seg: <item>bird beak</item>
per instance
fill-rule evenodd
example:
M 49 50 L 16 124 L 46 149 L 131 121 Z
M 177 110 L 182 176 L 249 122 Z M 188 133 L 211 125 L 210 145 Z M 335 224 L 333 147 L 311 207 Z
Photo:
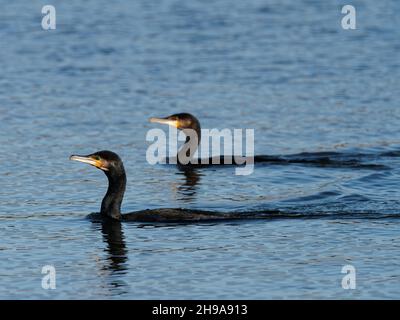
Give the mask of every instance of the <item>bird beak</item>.
M 104 162 L 102 161 L 104 160 L 97 160 L 93 158 L 90 156 L 85 156 L 72 155 L 69 159 L 73 161 L 77 161 L 89 164 L 95 167 L 104 171 L 108 171 L 109 169 L 106 167 Z
M 149 119 L 149 122 L 154 123 L 166 124 L 173 127 L 178 128 L 179 126 L 179 121 L 177 120 L 173 120 L 166 118 L 159 118 L 153 117 Z

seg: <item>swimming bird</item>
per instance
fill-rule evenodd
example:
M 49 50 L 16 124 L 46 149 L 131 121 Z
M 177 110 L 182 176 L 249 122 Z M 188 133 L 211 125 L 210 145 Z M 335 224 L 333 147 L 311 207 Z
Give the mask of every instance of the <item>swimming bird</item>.
M 191 114 L 187 113 L 177 113 L 164 118 L 153 117 L 148 120 L 152 123 L 156 123 L 165 124 L 176 128 L 185 133 L 186 139 L 184 144 L 179 151 L 176 158 L 166 158 L 167 162 L 177 164 L 181 166 L 193 166 L 224 165 L 238 165 L 253 164 L 253 157 L 250 157 L 227 155 L 216 156 L 207 158 L 194 158 L 194 155 L 197 150 L 201 140 L 201 128 L 199 120 Z
M 120 157 L 115 152 L 105 150 L 84 156 L 74 155 L 70 156 L 70 160 L 77 161 L 89 164 L 103 171 L 108 179 L 108 189 L 102 201 L 100 212 L 91 214 L 88 217 L 93 220 L 101 221 L 108 220 L 127 221 L 150 222 L 190 222 L 205 221 L 238 219 L 255 218 L 250 215 L 239 213 L 221 213 L 199 210 L 191 210 L 179 208 L 163 209 L 143 210 L 125 214 L 121 214 L 121 207 L 126 187 L 127 179 L 123 163 Z
M 286 165 L 293 164 L 300 164 L 323 167 L 346 167 L 372 169 L 382 169 L 384 166 L 372 163 L 364 163 L 363 159 L 365 156 L 361 154 L 352 154 L 333 152 L 305 152 L 289 155 L 255 155 L 251 157 L 245 157 L 241 155 L 229 156 L 231 155 L 224 155 L 202 159 L 202 158 L 193 159 L 193 156 L 199 146 L 201 139 L 201 128 L 199 120 L 190 113 L 178 113 L 162 118 L 153 117 L 148 120 L 152 123 L 166 124 L 184 132 L 186 136 L 186 141 L 179 151 L 176 158 L 167 158 L 167 163 L 177 164 L 181 167 L 202 166 L 216 165 L 221 164 L 225 165 L 266 164 Z M 179 159 L 190 159 L 189 162 L 182 163 Z

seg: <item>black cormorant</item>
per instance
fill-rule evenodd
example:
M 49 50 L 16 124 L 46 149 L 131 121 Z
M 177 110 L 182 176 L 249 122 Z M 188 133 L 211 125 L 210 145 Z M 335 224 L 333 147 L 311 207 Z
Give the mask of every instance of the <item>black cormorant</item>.
M 166 124 L 184 132 L 186 136 L 186 141 L 179 151 L 176 158 L 167 158 L 168 163 L 177 163 L 178 165 L 193 166 L 224 165 L 244 165 L 253 163 L 253 157 L 246 157 L 238 155 L 225 155 L 203 158 L 194 159 L 193 156 L 197 150 L 201 140 L 201 128 L 199 120 L 194 116 L 188 113 L 177 113 L 164 118 L 159 118 L 153 117 L 149 119 L 149 122 L 156 123 Z M 181 159 L 185 159 L 184 163 Z
M 70 160 L 78 161 L 89 164 L 103 171 L 107 177 L 109 183 L 107 192 L 102 201 L 100 213 L 93 213 L 88 216 L 93 220 L 104 220 L 109 219 L 121 221 L 156 222 L 189 222 L 206 221 L 258 218 L 249 214 L 243 213 L 221 213 L 199 210 L 190 210 L 178 208 L 166 209 L 143 210 L 121 215 L 121 205 L 122 203 L 127 181 L 123 163 L 119 156 L 115 153 L 110 151 L 100 151 L 86 156 L 71 155 Z
M 184 163 L 180 162 L 180 159 L 192 159 L 200 143 L 201 137 L 201 128 L 199 120 L 191 114 L 187 113 L 177 113 L 164 118 L 159 118 L 153 117 L 149 119 L 150 122 L 155 123 L 167 124 L 180 130 L 186 134 L 186 139 L 185 143 L 178 152 L 177 158 L 167 158 L 168 163 L 176 163 L 180 166 L 206 166 L 216 164 L 240 165 L 256 163 L 263 163 L 283 165 L 288 164 L 300 164 L 327 167 L 349 167 L 373 169 L 379 169 L 384 166 L 371 163 L 363 163 L 362 154 L 352 154 L 333 152 L 306 152 L 290 155 L 255 155 L 251 157 L 246 157 L 239 155 L 224 155 L 202 159 L 193 159 L 196 161 L 191 161 Z

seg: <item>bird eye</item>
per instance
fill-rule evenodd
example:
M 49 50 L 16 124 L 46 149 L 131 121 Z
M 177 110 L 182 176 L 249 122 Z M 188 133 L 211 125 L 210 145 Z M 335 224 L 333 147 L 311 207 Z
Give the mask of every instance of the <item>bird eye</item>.
M 94 156 L 93 158 L 98 161 L 100 160 L 100 157 L 98 156 Z

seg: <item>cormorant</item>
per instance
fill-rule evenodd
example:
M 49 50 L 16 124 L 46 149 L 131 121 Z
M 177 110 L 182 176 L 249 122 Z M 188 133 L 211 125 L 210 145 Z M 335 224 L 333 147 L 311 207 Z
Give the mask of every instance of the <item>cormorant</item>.
M 216 164 L 238 165 L 258 163 L 264 163 L 281 165 L 294 164 L 300 164 L 327 167 L 350 167 L 372 169 L 380 169 L 384 166 L 371 163 L 363 163 L 360 154 L 352 154 L 333 152 L 314 152 L 312 153 L 306 152 L 290 155 L 255 155 L 251 157 L 246 157 L 239 155 L 224 155 L 202 159 L 201 158 L 185 163 L 180 162 L 180 159 L 192 159 L 200 143 L 201 137 L 201 128 L 199 120 L 191 114 L 187 113 L 177 113 L 164 118 L 159 118 L 153 117 L 149 119 L 150 122 L 155 123 L 167 124 L 180 130 L 186 134 L 186 140 L 184 144 L 178 152 L 177 158 L 167 158 L 167 162 L 177 164 L 182 167 L 196 166 L 206 166 Z
M 204 221 L 257 218 L 251 214 L 241 213 L 221 213 L 199 210 L 190 210 L 178 208 L 166 209 L 143 210 L 121 215 L 121 206 L 126 186 L 126 175 L 123 163 L 119 156 L 115 153 L 110 151 L 101 151 L 85 156 L 72 155 L 69 159 L 89 164 L 103 171 L 107 177 L 109 183 L 107 192 L 102 201 L 100 213 L 93 213 L 88 216 L 93 220 L 103 221 L 108 219 L 120 221 L 157 222 L 191 222 Z
M 159 118 L 153 117 L 149 119 L 150 122 L 155 123 L 167 124 L 168 125 L 176 128 L 184 132 L 186 136 L 186 141 L 179 151 L 176 158 L 167 158 L 168 163 L 175 163 L 181 166 L 197 166 L 220 165 L 218 164 L 227 165 L 244 165 L 253 163 L 253 157 L 247 157 L 236 155 L 224 155 L 205 158 L 194 159 L 193 156 L 198 148 L 201 140 L 201 128 L 199 120 L 194 116 L 188 113 L 177 113 L 164 118 Z M 182 162 L 183 158 L 187 161 Z

